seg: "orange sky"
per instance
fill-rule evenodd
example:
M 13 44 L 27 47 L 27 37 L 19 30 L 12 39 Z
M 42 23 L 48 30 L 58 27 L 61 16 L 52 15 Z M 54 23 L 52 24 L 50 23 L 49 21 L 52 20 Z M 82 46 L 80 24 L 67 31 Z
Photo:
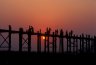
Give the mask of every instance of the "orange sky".
M 91 34 L 91 33 L 94 34 L 96 33 L 95 29 L 96 27 L 96 1 L 94 0 L 0 0 L 0 27 L 3 28 L 1 27 L 6 27 L 10 24 L 15 28 L 24 27 L 24 28 L 29 26 L 27 25 L 31 25 L 34 26 L 36 30 L 40 29 L 41 27 L 43 30 L 44 31 L 46 27 L 50 27 L 54 29 L 59 28 L 59 29 L 62 28 L 65 30 L 67 29 L 69 30 L 73 29 L 76 33 L 80 33 L 83 32 Z

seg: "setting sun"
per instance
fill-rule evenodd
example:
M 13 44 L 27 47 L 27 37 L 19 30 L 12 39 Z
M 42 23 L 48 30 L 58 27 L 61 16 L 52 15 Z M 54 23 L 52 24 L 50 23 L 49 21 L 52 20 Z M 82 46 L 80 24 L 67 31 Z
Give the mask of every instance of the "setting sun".
M 42 39 L 45 40 L 45 36 L 43 36 Z

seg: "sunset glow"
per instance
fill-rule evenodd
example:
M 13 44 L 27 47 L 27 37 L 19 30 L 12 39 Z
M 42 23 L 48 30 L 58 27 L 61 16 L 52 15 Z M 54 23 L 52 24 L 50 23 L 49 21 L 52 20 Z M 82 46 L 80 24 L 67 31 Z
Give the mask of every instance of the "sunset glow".
M 42 36 L 42 39 L 45 40 L 45 36 Z
M 13 0 L 15 1 L 11 0 L 0 0 L 0 25 L 2 28 L 7 27 L 10 23 L 10 25 L 14 26 L 15 29 L 21 27 L 27 28 L 30 24 L 31 25 L 37 30 L 42 29 L 42 31 L 43 33 L 46 29 L 46 27 L 51 27 L 52 29 L 53 30 L 59 28 L 57 29 L 61 29 L 61 28 L 65 30 L 74 30 L 78 33 L 80 33 L 84 32 L 90 34 L 95 34 L 96 32 L 96 31 L 92 32 L 94 29 L 95 31 L 96 23 L 96 1 L 94 0 Z
M 96 54 L 96 0 L 0 0 L 0 64 L 4 63 L 9 65 L 19 63 L 16 65 L 20 64 L 19 65 L 23 63 L 28 65 L 29 65 L 31 61 L 32 65 L 34 63 L 41 65 L 43 65 L 39 63 L 54 65 L 56 65 L 53 63 L 59 64 L 59 65 L 63 63 L 72 63 L 69 65 L 74 65 L 73 62 L 76 64 L 77 64 L 76 62 L 80 61 L 80 65 L 82 60 L 83 63 L 82 65 L 88 63 L 90 60 L 89 58 L 94 59 Z M 92 62 L 93 65 L 96 60 L 91 60 Z M 81 58 L 81 56 L 85 58 L 86 59 Z M 88 56 L 88 61 L 87 62 L 87 58 Z M 12 53 L 12 55 L 9 54 Z M 18 57 L 16 57 L 17 54 Z M 14 58 L 15 55 L 16 58 Z M 81 60 L 79 60 L 77 59 L 81 59 Z M 11 59 L 13 60 L 8 60 Z M 64 59 L 66 60 L 61 60 Z M 76 60 L 72 60 L 75 59 L 76 59 Z M 23 62 L 21 63 L 18 62 Z M 86 55 L 87 53 L 87 57 Z

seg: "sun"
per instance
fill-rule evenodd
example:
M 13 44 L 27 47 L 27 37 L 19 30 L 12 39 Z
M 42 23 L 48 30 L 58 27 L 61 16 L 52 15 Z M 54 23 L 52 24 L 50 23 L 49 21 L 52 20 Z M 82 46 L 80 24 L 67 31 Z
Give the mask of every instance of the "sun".
M 42 36 L 42 39 L 45 40 L 45 36 Z

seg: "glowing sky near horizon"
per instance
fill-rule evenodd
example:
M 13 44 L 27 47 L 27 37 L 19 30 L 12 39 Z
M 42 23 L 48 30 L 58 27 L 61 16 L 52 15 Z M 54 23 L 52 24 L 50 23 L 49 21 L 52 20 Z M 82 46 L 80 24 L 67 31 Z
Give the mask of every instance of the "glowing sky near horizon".
M 90 34 L 96 34 L 96 28 L 95 30 L 96 26 L 96 1 L 94 0 L 0 0 L 0 27 L 6 28 L 9 24 L 13 26 L 15 28 L 23 27 L 25 28 L 29 26 L 27 25 L 31 25 L 37 30 L 41 28 L 44 31 L 46 27 L 51 27 L 53 30 L 57 28 L 59 29 L 62 28 L 65 30 L 68 29 L 66 30 L 71 30 L 71 29 L 75 31 L 77 33 L 84 33 L 82 32 Z

